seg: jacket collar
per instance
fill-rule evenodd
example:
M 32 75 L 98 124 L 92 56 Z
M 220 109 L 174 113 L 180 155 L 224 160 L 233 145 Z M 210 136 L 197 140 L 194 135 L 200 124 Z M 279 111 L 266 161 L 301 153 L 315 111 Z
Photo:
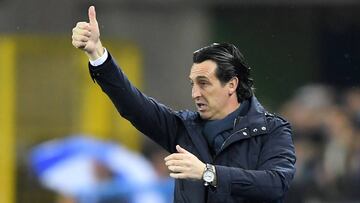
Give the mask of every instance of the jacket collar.
M 247 139 L 252 137 L 266 134 L 268 131 L 268 127 L 266 121 L 266 115 L 267 113 L 263 106 L 262 106 L 254 95 L 249 100 L 250 102 L 249 109 L 246 115 L 244 116 L 237 117 L 234 123 L 234 129 L 232 133 L 224 143 L 219 153 L 231 144 L 240 140 Z M 185 126 L 189 132 L 190 137 L 193 142 L 196 146 L 207 146 L 207 142 L 205 138 L 202 134 L 202 128 L 204 120 L 201 119 L 199 113 L 191 112 L 187 111 L 187 112 L 180 111 L 178 114 L 184 122 Z M 199 150 L 199 153 L 203 161 L 211 161 L 212 159 L 209 149 L 207 151 Z
M 264 108 L 259 102 L 255 96 L 250 97 L 250 104 L 249 109 L 246 115 L 237 117 L 234 127 L 234 131 L 238 131 L 245 128 L 247 129 L 248 135 L 253 136 L 266 133 L 267 132 L 267 128 L 266 117 L 267 112 Z
M 268 128 L 266 120 L 267 111 L 264 108 L 259 102 L 255 96 L 252 96 L 250 100 L 250 105 L 248 113 L 244 116 L 237 117 L 237 118 L 234 123 L 235 126 L 233 131 L 231 135 L 226 139 L 218 154 L 231 144 L 235 142 L 257 136 L 264 135 L 268 132 Z

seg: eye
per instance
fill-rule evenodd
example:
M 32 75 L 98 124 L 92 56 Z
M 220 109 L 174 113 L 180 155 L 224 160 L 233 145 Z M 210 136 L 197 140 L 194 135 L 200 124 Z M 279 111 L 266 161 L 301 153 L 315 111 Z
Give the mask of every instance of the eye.
M 199 85 L 204 86 L 208 84 L 208 82 L 206 81 L 199 81 Z
M 192 81 L 190 81 L 190 86 L 193 87 L 194 86 L 194 82 Z

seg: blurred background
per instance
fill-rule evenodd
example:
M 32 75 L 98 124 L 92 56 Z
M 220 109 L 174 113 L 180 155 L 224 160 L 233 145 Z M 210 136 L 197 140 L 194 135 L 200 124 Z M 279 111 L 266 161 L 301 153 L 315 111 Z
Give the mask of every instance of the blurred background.
M 192 52 L 213 42 L 232 42 L 242 51 L 251 67 L 255 83 L 257 97 L 269 110 L 285 117 L 292 122 L 297 155 L 297 174 L 287 196 L 287 202 L 360 202 L 360 144 L 360 1 L 356 0 L 225 0 L 221 1 L 209 0 L 152 0 L 55 1 L 51 0 L 24 1 L 18 0 L 0 0 L 0 203 L 55 202 L 72 202 L 77 201 L 48 187 L 42 180 L 45 170 L 52 169 L 52 164 L 76 152 L 59 147 L 57 153 L 45 151 L 39 154 L 52 156 L 34 159 L 37 149 L 49 142 L 63 143 L 75 134 L 85 134 L 97 142 L 111 142 L 145 159 L 154 172 L 152 180 L 160 182 L 166 179 L 167 173 L 162 163 L 166 153 L 144 137 L 117 113 L 110 102 L 91 79 L 88 73 L 86 55 L 71 46 L 71 32 L 77 21 L 88 21 L 87 10 L 90 5 L 95 5 L 103 43 L 117 60 L 133 83 L 147 94 L 175 109 L 194 109 L 191 99 L 188 76 L 192 61 Z M 95 157 L 92 166 L 100 177 L 113 177 L 112 167 L 106 168 L 102 158 Z

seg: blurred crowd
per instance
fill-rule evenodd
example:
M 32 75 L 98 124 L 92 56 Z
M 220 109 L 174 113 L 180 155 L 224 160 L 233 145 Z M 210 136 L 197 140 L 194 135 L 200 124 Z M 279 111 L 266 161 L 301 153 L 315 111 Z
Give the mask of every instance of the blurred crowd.
M 290 190 L 287 196 L 287 202 L 360 202 L 360 196 L 359 190 L 360 182 L 360 88 L 337 89 L 325 85 L 315 84 L 301 87 L 290 100 L 281 107 L 280 114 L 288 119 L 291 123 L 293 128 L 295 145 L 297 157 L 297 161 L 296 165 L 297 171 Z
M 52 202 L 61 203 L 165 203 L 172 202 L 173 197 L 174 181 L 168 175 L 167 169 L 163 163 L 163 159 L 167 154 L 158 147 L 153 144 L 146 145 L 146 151 L 147 159 L 139 153 L 130 150 L 118 143 L 97 139 L 90 135 L 76 134 L 57 139 L 44 142 L 36 146 L 31 150 L 30 157 L 30 163 L 32 170 L 43 187 L 55 193 L 55 200 Z

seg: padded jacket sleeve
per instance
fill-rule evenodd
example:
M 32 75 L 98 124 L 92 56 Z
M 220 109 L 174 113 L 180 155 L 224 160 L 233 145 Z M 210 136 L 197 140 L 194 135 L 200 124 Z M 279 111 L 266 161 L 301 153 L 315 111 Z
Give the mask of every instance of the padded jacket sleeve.
M 152 98 L 145 95 L 135 87 L 131 83 L 109 53 L 108 57 L 104 64 L 94 67 L 89 62 L 89 68 L 92 79 L 98 83 L 102 90 L 102 91 L 106 93 L 122 116 L 129 121 L 140 131 L 149 137 L 168 151 L 171 152 L 175 149 L 174 145 L 177 128 L 180 120 L 170 108 L 157 102 Z

